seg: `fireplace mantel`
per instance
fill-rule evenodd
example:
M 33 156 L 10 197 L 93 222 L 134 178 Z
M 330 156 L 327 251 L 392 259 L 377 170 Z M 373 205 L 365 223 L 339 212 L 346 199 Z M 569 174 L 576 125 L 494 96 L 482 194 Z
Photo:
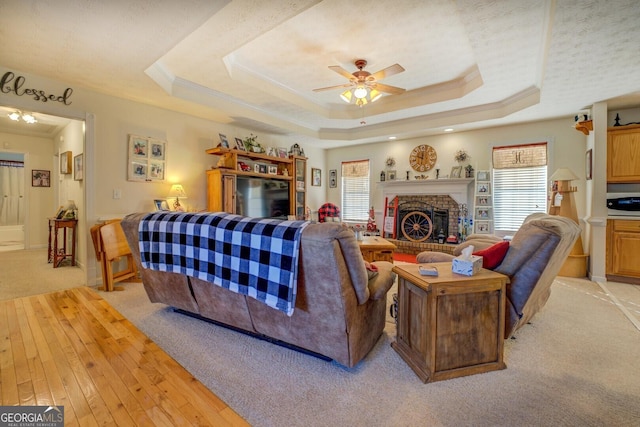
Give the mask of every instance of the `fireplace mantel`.
M 383 190 L 383 197 L 390 200 L 397 196 L 404 195 L 448 195 L 454 199 L 457 203 L 466 205 L 470 207 L 469 200 L 472 200 L 473 194 L 473 178 L 460 178 L 458 179 L 431 179 L 421 180 L 387 181 L 379 183 Z

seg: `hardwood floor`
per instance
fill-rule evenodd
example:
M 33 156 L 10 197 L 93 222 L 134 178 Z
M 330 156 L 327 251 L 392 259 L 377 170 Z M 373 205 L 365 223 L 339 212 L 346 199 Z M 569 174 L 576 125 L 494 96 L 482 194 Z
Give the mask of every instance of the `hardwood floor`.
M 65 425 L 191 425 L 240 426 L 249 425 L 243 419 L 92 290 L 85 286 L 64 291 L 4 301 L 0 301 L 0 392 L 2 405 L 64 405 Z

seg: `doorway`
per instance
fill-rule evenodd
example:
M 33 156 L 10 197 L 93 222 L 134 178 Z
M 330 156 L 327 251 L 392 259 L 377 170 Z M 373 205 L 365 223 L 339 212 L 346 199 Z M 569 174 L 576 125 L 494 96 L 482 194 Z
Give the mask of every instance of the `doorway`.
M 25 237 L 24 233 L 25 225 L 25 155 L 22 153 L 14 152 L 0 151 L 0 251 L 5 251 L 20 250 L 25 248 Z
M 19 229 L 6 230 L 6 235 L 13 240 L 22 235 L 22 246 L 5 245 L 14 249 L 46 249 L 48 245 L 48 218 L 52 217 L 61 205 L 65 205 L 72 200 L 82 213 L 82 218 L 86 218 L 85 187 L 83 181 L 74 179 L 74 174 L 60 174 L 60 153 L 71 152 L 75 155 L 83 154 L 85 149 L 85 120 L 62 117 L 30 110 L 29 113 L 36 118 L 36 123 L 28 123 L 21 120 L 11 120 L 9 114 L 16 112 L 24 113 L 24 109 L 8 106 L 0 106 L 0 157 L 10 155 L 10 160 L 17 162 L 22 160 L 22 177 L 18 179 L 20 187 L 18 210 L 23 219 L 22 224 L 9 224 Z M 86 271 L 86 243 L 78 239 L 76 251 L 78 264 Z M 34 178 L 36 173 L 42 173 L 45 177 Z M 6 185 L 0 183 L 0 193 Z M 35 256 L 40 256 L 40 251 L 34 251 Z M 8 210 L 16 210 L 15 205 Z

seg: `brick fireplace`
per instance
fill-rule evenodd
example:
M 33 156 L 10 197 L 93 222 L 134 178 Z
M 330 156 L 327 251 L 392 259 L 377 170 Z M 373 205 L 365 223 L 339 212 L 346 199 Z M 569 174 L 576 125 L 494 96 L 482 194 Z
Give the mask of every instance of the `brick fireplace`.
M 390 222 L 384 228 L 384 235 L 397 246 L 399 252 L 415 254 L 425 250 L 434 250 L 451 253 L 455 245 L 450 244 L 438 244 L 438 236 L 441 230 L 445 237 L 451 235 L 458 235 L 459 229 L 458 219 L 462 210 L 466 207 L 471 215 L 469 201 L 473 201 L 473 179 L 442 179 L 438 180 L 391 181 L 382 184 L 384 197 L 389 203 L 398 196 L 398 202 L 395 239 L 389 237 L 393 228 Z M 431 232 L 428 238 L 420 243 L 409 240 L 402 232 L 401 226 L 403 218 L 410 212 L 421 212 L 431 220 Z

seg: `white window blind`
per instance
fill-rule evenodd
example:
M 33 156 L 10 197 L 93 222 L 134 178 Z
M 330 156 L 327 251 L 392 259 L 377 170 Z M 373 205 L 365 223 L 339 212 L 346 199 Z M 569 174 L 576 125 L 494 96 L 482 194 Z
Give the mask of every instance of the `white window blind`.
M 369 160 L 342 162 L 342 199 L 341 203 L 342 217 L 344 221 L 367 221 L 369 217 L 370 189 L 370 179 Z
M 494 213 L 494 229 L 498 232 L 514 232 L 518 230 L 527 216 L 535 212 L 547 212 L 547 164 L 546 143 L 493 148 L 493 191 Z

